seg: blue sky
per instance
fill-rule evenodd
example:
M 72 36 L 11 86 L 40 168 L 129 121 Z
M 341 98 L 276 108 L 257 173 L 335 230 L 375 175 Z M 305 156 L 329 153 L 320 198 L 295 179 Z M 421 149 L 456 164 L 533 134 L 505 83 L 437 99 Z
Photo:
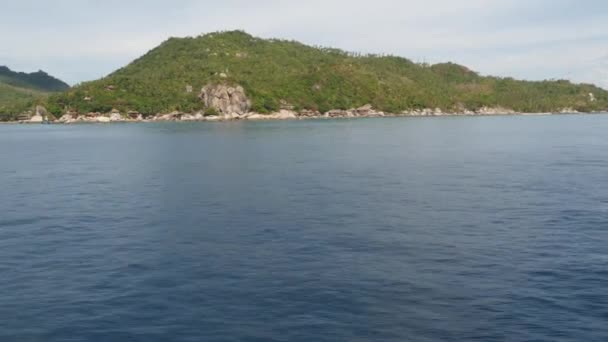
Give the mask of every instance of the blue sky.
M 72 84 L 101 77 L 125 65 L 171 36 L 193 36 L 217 30 L 242 29 L 257 36 L 294 39 L 310 44 L 337 47 L 350 51 L 387 53 L 404 56 L 415 61 L 432 63 L 450 61 L 466 65 L 484 74 L 530 79 L 566 78 L 578 82 L 592 82 L 608 88 L 608 1 L 602 0 L 494 0 L 426 0 L 422 1 L 392 0 L 358 1 L 320 0 L 297 1 L 275 0 L 213 0 L 145 0 L 94 0 L 2 0 L 0 15 L 0 63 L 21 71 L 44 70 Z

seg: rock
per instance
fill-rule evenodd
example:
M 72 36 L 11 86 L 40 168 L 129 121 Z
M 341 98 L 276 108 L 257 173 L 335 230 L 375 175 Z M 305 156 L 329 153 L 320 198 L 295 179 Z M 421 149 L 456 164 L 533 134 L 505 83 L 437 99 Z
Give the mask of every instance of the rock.
M 348 115 L 348 111 L 336 109 L 332 110 L 331 110 L 325 113 L 325 117 L 334 118 L 347 117 Z
M 139 112 L 135 111 L 128 111 L 127 114 L 128 118 L 133 119 L 137 119 L 141 116 L 143 120 L 143 117 Z
M 115 122 L 123 121 L 123 118 L 121 114 L 116 112 L 112 112 L 109 117 L 110 121 Z
M 44 117 L 37 113 L 27 122 L 32 123 L 40 123 L 44 122 Z
M 241 115 L 249 112 L 251 106 L 251 102 L 247 97 L 244 90 L 241 86 L 234 87 L 223 85 L 208 85 L 203 88 L 199 97 L 202 99 L 207 107 L 213 108 L 222 114 L 236 114 Z
M 107 123 L 111 122 L 111 119 L 109 117 L 105 116 L 99 116 L 95 118 L 96 122 L 101 123 Z
M 167 114 L 158 114 L 152 119 L 155 121 L 174 121 L 179 120 L 181 119 L 183 115 L 181 112 L 175 111 L 174 112 Z
M 63 115 L 58 119 L 58 122 L 62 123 L 66 123 L 70 122 L 74 120 L 74 116 L 72 114 L 68 113 Z
M 38 105 L 39 106 L 36 106 L 35 116 L 39 116 L 44 117 L 48 115 L 48 113 L 46 109 L 42 106 Z
M 299 114 L 300 117 L 307 118 L 311 118 L 320 117 L 321 115 L 321 113 L 317 111 L 309 110 L 301 110 Z
M 257 113 L 249 113 L 245 115 L 244 118 L 248 120 L 263 120 L 268 119 L 268 115 L 264 115 Z
M 193 115 L 189 114 L 185 114 L 183 115 L 182 115 L 180 120 L 183 121 L 195 121 L 196 119 L 197 118 Z
M 368 104 L 359 108 L 348 111 L 355 114 L 355 116 L 368 117 L 380 117 L 385 116 L 385 112 L 377 111 L 373 109 L 372 105 Z
M 100 114 L 98 113 L 89 113 L 85 115 L 80 115 L 76 118 L 75 122 L 88 122 L 92 123 L 97 122 L 97 118 L 98 118 Z
M 229 121 L 230 120 L 234 120 L 241 119 L 241 115 L 240 115 L 236 113 L 227 113 L 222 115 L 219 117 L 223 120 Z
M 291 110 L 280 110 L 279 112 L 274 114 L 275 118 L 281 120 L 288 120 L 297 119 L 297 113 Z
M 575 114 L 579 113 L 576 109 L 569 107 L 565 107 L 567 108 L 563 108 L 560 112 L 560 114 Z
M 367 105 L 360 107 L 354 110 L 357 115 L 362 116 L 368 116 L 373 110 L 373 109 L 372 105 L 368 104 Z
M 476 114 L 483 115 L 499 115 L 512 114 L 516 114 L 514 113 L 516 112 L 511 109 L 500 107 L 483 107 L 476 111 Z

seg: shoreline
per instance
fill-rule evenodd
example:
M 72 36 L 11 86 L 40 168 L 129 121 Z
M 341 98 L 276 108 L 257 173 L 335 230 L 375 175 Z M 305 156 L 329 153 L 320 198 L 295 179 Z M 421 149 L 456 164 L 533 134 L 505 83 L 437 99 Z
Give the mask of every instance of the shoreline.
M 212 116 L 204 116 L 200 113 L 196 114 L 180 113 L 158 114 L 149 118 L 145 118 L 141 115 L 137 118 L 125 117 L 117 113 L 108 114 L 80 115 L 67 117 L 66 114 L 57 120 L 49 121 L 32 120 L 28 121 L 0 121 L 0 124 L 23 124 L 27 125 L 40 124 L 60 124 L 64 125 L 81 124 L 139 123 L 172 122 L 186 123 L 191 122 L 220 122 L 243 121 L 286 121 L 354 119 L 379 118 L 410 118 L 455 117 L 480 117 L 503 116 L 542 116 L 565 115 L 595 115 L 608 114 L 608 111 L 586 112 L 567 111 L 538 113 L 526 113 L 510 111 L 464 112 L 455 113 L 437 112 L 408 112 L 399 114 L 376 112 L 356 114 L 351 110 L 347 111 L 341 110 L 333 110 L 323 114 L 306 115 L 287 110 L 282 110 L 278 112 L 269 114 L 249 113 L 243 115 L 231 114 Z

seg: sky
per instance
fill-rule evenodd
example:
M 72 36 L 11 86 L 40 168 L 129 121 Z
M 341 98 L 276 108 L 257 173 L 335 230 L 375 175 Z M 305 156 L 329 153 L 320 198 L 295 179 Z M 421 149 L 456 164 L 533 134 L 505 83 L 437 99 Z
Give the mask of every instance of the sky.
M 72 84 L 100 78 L 125 65 L 171 37 L 195 36 L 214 31 L 240 29 L 259 37 L 293 39 L 312 45 L 335 47 L 354 52 L 393 54 L 409 58 L 417 62 L 435 63 L 450 61 L 465 65 L 482 74 L 533 80 L 552 79 L 569 79 L 576 82 L 594 83 L 608 89 L 608 1 L 604 0 L 387 0 L 308 0 L 304 1 L 272 0 L 103 0 L 0 0 L 0 65 L 6 65 L 14 70 L 31 72 L 41 69 Z

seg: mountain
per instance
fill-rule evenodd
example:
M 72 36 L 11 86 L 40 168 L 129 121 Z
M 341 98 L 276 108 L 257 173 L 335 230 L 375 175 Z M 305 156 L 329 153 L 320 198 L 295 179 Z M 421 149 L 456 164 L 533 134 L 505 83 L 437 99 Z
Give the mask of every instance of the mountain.
M 9 85 L 20 88 L 31 89 L 46 92 L 55 92 L 67 90 L 70 86 L 64 82 L 56 78 L 49 75 L 45 71 L 40 71 L 32 73 L 15 72 L 5 66 L 0 66 L 0 82 Z
M 70 110 L 81 112 L 107 112 L 114 108 L 124 111 L 133 110 L 148 114 L 178 110 L 188 112 L 204 109 L 204 102 L 199 99 L 200 89 L 207 85 L 221 84 L 242 87 L 251 102 L 252 110 L 261 113 L 276 111 L 282 106 L 289 105 L 297 110 L 306 109 L 325 111 L 332 109 L 348 109 L 370 104 L 377 109 L 392 113 L 425 108 L 439 108 L 445 111 L 475 110 L 484 107 L 500 107 L 522 112 L 549 112 L 570 108 L 582 111 L 608 109 L 608 92 L 591 84 L 576 84 L 563 80 L 534 82 L 480 75 L 466 67 L 451 63 L 431 65 L 415 63 L 403 57 L 355 54 L 335 49 L 309 46 L 293 41 L 257 38 L 239 30 L 185 38 L 171 38 L 135 61 L 100 80 L 84 83 L 61 94 L 51 96 L 47 105 L 52 112 L 57 114 Z
M 14 119 L 16 115 L 29 109 L 40 102 L 44 102 L 50 93 L 54 92 L 63 91 L 69 88 L 69 85 L 53 77 L 42 71 L 31 73 L 14 72 L 5 66 L 0 66 L 0 121 Z

